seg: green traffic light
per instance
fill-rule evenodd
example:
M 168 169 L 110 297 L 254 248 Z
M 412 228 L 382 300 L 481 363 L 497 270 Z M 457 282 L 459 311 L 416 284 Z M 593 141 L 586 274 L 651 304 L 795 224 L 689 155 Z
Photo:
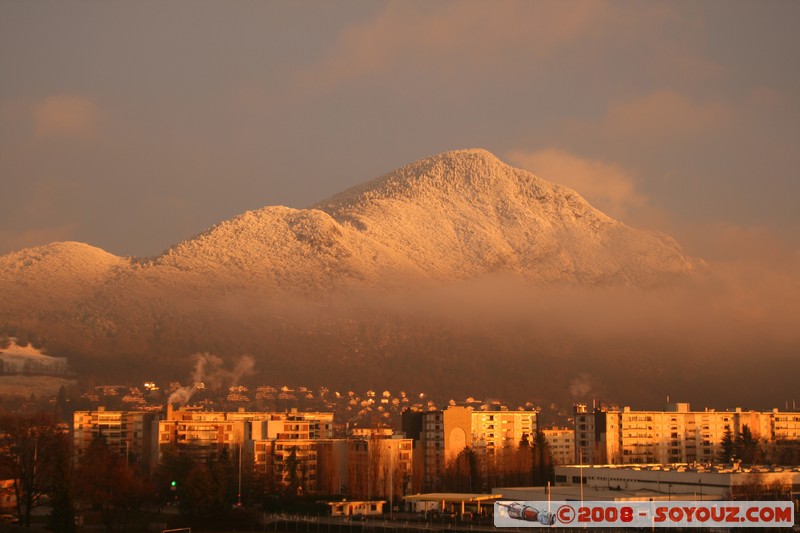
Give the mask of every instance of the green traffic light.
M 174 487 L 177 485 L 177 482 L 173 480 L 171 483 L 171 486 Z

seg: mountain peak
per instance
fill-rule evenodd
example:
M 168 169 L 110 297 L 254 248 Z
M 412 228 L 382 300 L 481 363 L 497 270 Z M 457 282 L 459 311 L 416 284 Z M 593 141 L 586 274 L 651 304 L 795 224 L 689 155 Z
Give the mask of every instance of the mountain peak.
M 471 189 L 485 189 L 500 178 L 506 178 L 516 170 L 507 165 L 489 151 L 478 148 L 448 151 L 419 160 L 399 168 L 376 179 L 346 190 L 314 206 L 327 212 L 343 207 L 354 205 L 380 197 L 394 198 L 413 197 L 422 192 L 436 190 L 443 193 L 467 192 Z
M 568 281 L 592 284 L 620 283 L 638 285 L 651 283 L 665 273 L 686 272 L 692 266 L 674 242 L 663 236 L 634 230 L 596 210 L 575 191 L 539 178 L 527 171 L 507 165 L 486 149 L 466 149 L 446 152 L 422 159 L 397 169 L 377 179 L 345 191 L 315 206 L 343 226 L 398 252 L 436 279 L 464 278 L 499 271 L 519 274 L 540 281 Z
M 43 276 L 52 271 L 83 278 L 90 272 L 98 279 L 132 265 L 155 279 L 176 277 L 198 284 L 256 285 L 271 289 L 310 291 L 355 283 L 371 285 L 413 279 L 458 280 L 495 273 L 513 274 L 540 283 L 561 282 L 594 285 L 619 284 L 641 286 L 656 284 L 666 276 L 692 271 L 693 261 L 685 257 L 677 244 L 666 236 L 631 229 L 594 208 L 575 191 L 542 179 L 525 170 L 511 167 L 483 148 L 448 151 L 410 163 L 369 182 L 343 192 L 309 209 L 266 207 L 223 221 L 192 239 L 180 243 L 149 264 L 136 265 L 86 245 L 66 243 L 30 250 L 0 261 L 0 271 L 32 273 L 38 263 Z

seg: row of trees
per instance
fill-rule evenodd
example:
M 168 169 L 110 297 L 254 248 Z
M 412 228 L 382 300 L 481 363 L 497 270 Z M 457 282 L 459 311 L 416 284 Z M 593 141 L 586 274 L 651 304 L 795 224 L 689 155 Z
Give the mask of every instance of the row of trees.
M 181 453 L 166 453 L 164 462 L 152 475 L 142 467 L 135 456 L 121 456 L 110 448 L 103 437 L 96 437 L 77 460 L 73 460 L 73 449 L 65 425 L 56 423 L 52 416 L 41 414 L 30 416 L 3 414 L 0 418 L 0 479 L 14 480 L 12 489 L 16 500 L 16 513 L 22 525 L 30 527 L 32 509 L 46 503 L 50 509 L 47 528 L 62 533 L 74 532 L 77 514 L 96 517 L 107 531 L 140 530 L 145 527 L 148 514 L 166 504 L 179 503 L 181 513 L 189 520 L 207 522 L 214 519 L 224 520 L 238 501 L 235 467 L 226 454 L 204 463 L 197 463 Z M 252 487 L 252 476 L 247 476 L 248 487 Z
M 15 343 L 21 347 L 26 347 L 29 345 L 37 349 L 42 349 L 45 344 L 45 339 L 41 338 L 34 333 L 23 330 L 18 330 L 15 328 L 8 328 L 0 327 L 0 349 L 5 349 L 9 348 L 12 338 L 15 339 Z
M 745 424 L 738 433 L 734 434 L 730 429 L 726 430 L 721 441 L 721 449 L 719 458 L 723 463 L 734 462 L 738 461 L 745 465 L 764 464 L 774 464 L 788 466 L 795 466 L 800 465 L 800 443 L 796 441 L 780 441 L 768 443 L 757 438 L 753 434 L 749 426 Z
M 442 477 L 442 488 L 447 491 L 462 492 L 472 492 L 487 491 L 496 486 L 542 486 L 554 481 L 554 463 L 549 444 L 543 432 L 537 429 L 532 440 L 525 434 L 517 447 L 502 449 L 491 455 L 479 454 L 472 448 L 466 447 L 446 467 Z
M 159 465 L 151 474 L 134 454 L 119 455 L 100 435 L 75 459 L 67 428 L 48 415 L 27 416 L 4 414 L 0 419 L 0 479 L 13 479 L 18 515 L 23 525 L 30 526 L 32 509 L 45 503 L 50 507 L 49 528 L 55 531 L 69 533 L 75 530 L 76 515 L 90 516 L 101 523 L 106 531 L 141 530 L 149 516 L 166 506 L 177 507 L 185 523 L 209 527 L 215 524 L 230 526 L 235 520 L 251 520 L 243 509 L 257 505 L 264 509 L 313 510 L 303 502 L 340 494 L 342 490 L 357 497 L 401 497 L 408 480 L 406 476 L 389 472 L 392 457 L 375 442 L 355 441 L 351 445 L 363 447 L 349 465 L 347 472 L 338 472 L 331 450 L 324 454 L 315 470 L 311 471 L 305 460 L 293 448 L 284 461 L 256 470 L 251 453 L 241 453 L 239 448 L 223 448 L 206 460 L 198 461 L 176 448 L 162 449 Z M 289 483 L 278 482 L 281 477 Z
M 108 532 L 121 524 L 130 524 L 143 506 L 151 501 L 154 493 L 150 479 L 139 469 L 139 465 L 130 463 L 110 450 L 102 438 L 95 439 L 77 462 L 73 461 L 72 448 L 67 429 L 48 414 L 24 415 L 4 414 L 0 417 L 0 478 L 13 480 L 13 490 L 16 502 L 16 512 L 22 525 L 30 527 L 32 510 L 46 502 L 51 510 L 47 526 L 54 531 L 69 533 L 75 530 L 76 511 L 83 507 L 96 511 Z

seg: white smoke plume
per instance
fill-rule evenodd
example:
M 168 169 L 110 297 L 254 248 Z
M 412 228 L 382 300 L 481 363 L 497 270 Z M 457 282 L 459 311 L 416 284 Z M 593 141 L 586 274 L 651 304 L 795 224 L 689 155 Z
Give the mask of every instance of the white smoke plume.
M 589 374 L 583 373 L 571 380 L 569 387 L 569 391 L 574 400 L 578 400 L 587 397 L 592 390 L 591 377 Z
M 237 358 L 233 370 L 225 370 L 224 362 L 221 357 L 208 353 L 199 353 L 192 356 L 196 360 L 191 377 L 191 384 L 174 391 L 168 399 L 168 404 L 186 405 L 201 384 L 208 389 L 217 390 L 223 387 L 237 384 L 242 377 L 252 373 L 255 365 L 254 359 L 248 355 L 244 355 Z

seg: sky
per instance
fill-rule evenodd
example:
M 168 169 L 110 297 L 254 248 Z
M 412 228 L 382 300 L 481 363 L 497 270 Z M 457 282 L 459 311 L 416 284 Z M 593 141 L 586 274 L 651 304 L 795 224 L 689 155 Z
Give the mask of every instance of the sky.
M 61 2 L 0 0 L 0 254 L 64 239 L 85 242 L 121 256 L 151 257 L 227 218 L 272 204 L 303 208 L 418 159 L 451 149 L 485 147 L 510 164 L 573 188 L 606 213 L 633 226 L 670 233 L 690 254 L 712 260 L 800 257 L 800 31 L 800 2 L 779 0 L 671 2 L 593 1 L 281 1 Z

